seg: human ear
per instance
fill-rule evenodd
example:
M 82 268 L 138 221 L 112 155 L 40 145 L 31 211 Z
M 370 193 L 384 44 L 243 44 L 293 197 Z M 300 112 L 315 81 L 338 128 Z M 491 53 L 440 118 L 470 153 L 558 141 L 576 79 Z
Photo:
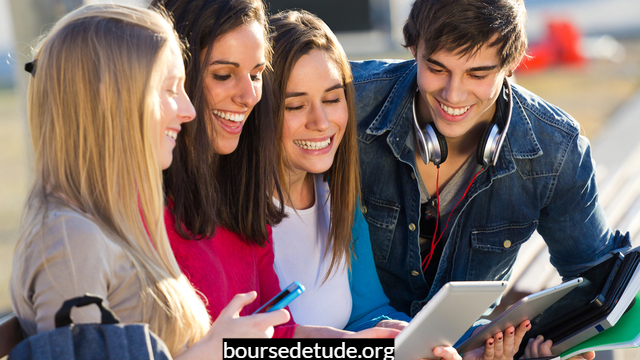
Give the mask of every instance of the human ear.
M 521 60 L 519 61 L 513 65 L 509 67 L 507 73 L 507 77 L 511 77 L 520 64 L 521 62 Z
M 530 58 L 530 56 L 525 54 L 512 64 L 509 68 L 507 72 L 508 76 L 510 77 L 520 65 L 525 58 Z

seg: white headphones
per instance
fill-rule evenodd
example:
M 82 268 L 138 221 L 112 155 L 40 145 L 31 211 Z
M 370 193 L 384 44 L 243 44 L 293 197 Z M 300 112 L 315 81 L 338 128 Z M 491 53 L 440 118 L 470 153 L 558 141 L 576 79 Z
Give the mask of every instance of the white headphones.
M 510 123 L 512 112 L 512 96 L 510 84 L 505 76 L 502 88 L 502 93 L 496 101 L 496 109 L 492 121 L 487 125 L 479 142 L 476 154 L 476 162 L 484 167 L 496 164 Z M 423 130 L 418 124 L 415 108 L 415 99 L 414 97 L 413 106 L 414 127 L 416 136 L 416 143 L 419 149 L 422 160 L 425 164 L 432 163 L 435 165 L 440 165 L 446 160 L 448 153 L 445 137 L 430 123 L 426 125 Z

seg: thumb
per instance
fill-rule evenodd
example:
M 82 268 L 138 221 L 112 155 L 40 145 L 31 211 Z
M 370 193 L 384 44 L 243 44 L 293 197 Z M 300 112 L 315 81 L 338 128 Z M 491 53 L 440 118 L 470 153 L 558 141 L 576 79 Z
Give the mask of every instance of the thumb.
M 233 318 L 238 318 L 241 310 L 247 305 L 251 303 L 256 299 L 257 295 L 256 291 L 250 291 L 252 292 L 236 294 L 226 307 L 220 312 L 220 316 L 228 317 Z

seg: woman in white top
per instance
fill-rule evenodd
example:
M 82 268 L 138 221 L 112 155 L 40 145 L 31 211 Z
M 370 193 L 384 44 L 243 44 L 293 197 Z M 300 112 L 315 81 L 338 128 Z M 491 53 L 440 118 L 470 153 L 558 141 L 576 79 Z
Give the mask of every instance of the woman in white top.
M 369 244 L 368 233 L 364 234 L 357 230 L 367 227 L 360 215 L 354 219 L 358 207 L 359 177 L 355 130 L 354 101 L 349 64 L 335 36 L 321 20 L 307 12 L 290 11 L 271 16 L 270 23 L 274 30 L 273 80 L 277 115 L 282 128 L 282 145 L 280 151 L 286 218 L 273 228 L 274 266 L 282 287 L 297 279 L 307 290 L 289 306 L 296 323 L 310 325 L 326 325 L 339 328 L 358 329 L 394 323 L 402 327 L 410 318 L 390 307 L 376 276 L 351 282 L 352 272 L 362 268 L 363 261 L 374 274 L 375 269 L 366 254 L 361 256 L 354 247 L 364 243 Z M 381 297 L 372 307 L 369 300 L 356 295 L 358 285 L 364 285 L 368 290 L 366 296 Z M 390 321 L 392 317 L 403 321 Z
M 11 283 L 12 305 L 25 332 L 30 335 L 54 328 L 54 314 L 66 299 L 90 293 L 99 295 L 124 323 L 143 322 L 166 343 L 172 355 L 181 359 L 221 358 L 222 337 L 262 337 L 272 335 L 274 325 L 287 321 L 289 316 L 285 311 L 238 318 L 236 313 L 256 296 L 254 292 L 237 296 L 212 326 L 202 301 L 179 269 L 169 245 L 163 219 L 163 196 L 161 171 L 171 163 L 173 148 L 182 123 L 193 120 L 195 112 L 184 90 L 185 72 L 182 59 L 183 48 L 169 22 L 157 12 L 136 7 L 117 5 L 89 5 L 81 8 L 62 18 L 36 48 L 28 92 L 29 122 L 35 155 L 35 178 L 24 212 L 24 218 L 14 256 Z M 75 322 L 99 322 L 99 312 L 89 307 L 74 311 Z

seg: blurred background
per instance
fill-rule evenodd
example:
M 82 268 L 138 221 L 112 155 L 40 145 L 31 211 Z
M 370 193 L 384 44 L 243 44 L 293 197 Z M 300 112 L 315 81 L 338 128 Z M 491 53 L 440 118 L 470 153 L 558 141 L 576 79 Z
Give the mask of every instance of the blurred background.
M 593 155 L 598 165 L 598 178 L 601 194 L 611 225 L 624 231 L 630 230 L 634 239 L 640 227 L 640 153 L 637 149 L 640 130 L 640 61 L 640 0 L 525 0 L 528 13 L 529 54 L 534 56 L 516 71 L 515 81 L 570 113 L 581 125 L 583 134 L 593 143 Z M 31 163 L 25 97 L 28 74 L 23 71 L 24 62 L 29 61 L 35 38 L 48 29 L 60 16 L 84 3 L 102 2 L 93 0 L 0 0 L 0 254 L 0 317 L 12 311 L 8 291 L 13 250 L 17 235 L 17 228 L 29 185 Z M 320 16 L 334 30 L 351 59 L 384 58 L 410 58 L 410 53 L 401 46 L 401 29 L 408 14 L 412 0 L 266 0 L 272 13 L 286 8 L 303 8 Z M 525 294 L 559 283 L 559 279 L 548 264 L 548 255 L 539 239 L 521 252 L 525 258 L 515 270 L 514 294 Z M 599 355 L 599 359 L 640 360 L 640 350 L 622 350 Z M 147 5 L 145 0 L 115 0 L 111 2 Z

